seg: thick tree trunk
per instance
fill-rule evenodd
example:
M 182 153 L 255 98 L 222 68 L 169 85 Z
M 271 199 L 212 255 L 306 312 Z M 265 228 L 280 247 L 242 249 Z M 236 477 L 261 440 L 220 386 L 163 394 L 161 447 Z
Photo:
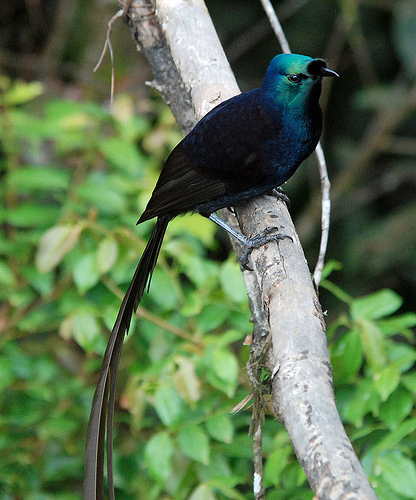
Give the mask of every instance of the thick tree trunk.
M 251 365 L 261 356 L 272 370 L 274 408 L 276 417 L 283 422 L 290 436 L 294 449 L 312 488 L 320 499 L 375 499 L 376 497 L 347 437 L 336 409 L 332 383 L 332 373 L 327 347 L 325 326 L 320 305 L 301 246 L 285 204 L 267 196 L 253 200 L 237 210 L 238 223 L 227 211 L 220 215 L 239 227 L 245 234 L 256 235 L 269 226 L 279 226 L 279 231 L 291 237 L 280 242 L 268 244 L 252 252 L 251 264 L 254 271 L 244 273 L 254 325 Z M 216 34 L 203 0 L 156 0 L 155 5 L 149 0 L 142 0 L 139 7 L 131 7 L 128 13 L 128 23 L 138 47 L 144 54 L 153 68 L 155 85 L 171 108 L 180 127 L 186 132 L 215 105 L 240 92 Z M 272 350 L 264 357 L 265 339 L 272 337 Z

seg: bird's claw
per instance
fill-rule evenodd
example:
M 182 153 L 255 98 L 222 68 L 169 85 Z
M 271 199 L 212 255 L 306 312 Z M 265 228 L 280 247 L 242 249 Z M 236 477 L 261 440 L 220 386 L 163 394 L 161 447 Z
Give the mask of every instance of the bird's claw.
M 241 265 L 245 270 L 253 272 L 255 270 L 249 266 L 248 263 L 248 258 L 252 250 L 252 248 L 250 247 L 245 247 L 244 251 L 243 252 L 239 258 L 239 261 Z
M 273 241 L 277 242 L 280 240 L 287 238 L 291 239 L 293 241 L 291 237 L 280 233 L 275 233 L 279 229 L 276 227 L 266 227 L 262 232 L 257 235 L 253 237 L 248 239 L 245 245 L 245 249 L 239 259 L 241 266 L 245 269 L 249 271 L 253 271 L 253 269 L 248 266 L 248 259 L 251 252 L 254 248 L 259 248 L 265 244 Z
M 288 208 L 290 208 L 291 202 L 289 198 L 285 193 L 282 187 L 278 186 L 280 187 L 274 188 L 271 192 L 271 194 L 275 196 L 277 199 L 282 201 L 286 204 Z

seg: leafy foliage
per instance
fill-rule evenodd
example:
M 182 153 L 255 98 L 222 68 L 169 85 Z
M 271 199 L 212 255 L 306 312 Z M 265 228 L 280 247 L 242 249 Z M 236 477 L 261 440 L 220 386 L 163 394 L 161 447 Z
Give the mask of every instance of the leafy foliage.
M 408 381 L 415 379 L 414 365 L 416 360 L 416 352 L 412 330 L 416 325 L 416 313 L 395 314 L 402 305 L 402 300 L 395 292 L 386 289 L 358 299 L 346 297 L 344 291 L 340 294 L 333 284 L 324 281 L 323 285 L 331 289 L 349 304 L 349 314 L 343 315 L 329 328 L 328 332 L 338 407 L 342 418 L 358 451 L 365 469 L 374 486 L 379 499 L 400 498 L 413 498 L 416 478 L 415 455 L 416 420 L 414 410 L 416 386 Z M 408 473 L 406 484 L 402 484 L 400 476 Z

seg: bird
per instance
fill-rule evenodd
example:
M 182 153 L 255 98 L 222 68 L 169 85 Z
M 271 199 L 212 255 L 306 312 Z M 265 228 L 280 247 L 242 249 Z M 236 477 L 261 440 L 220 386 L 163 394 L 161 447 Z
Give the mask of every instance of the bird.
M 298 54 L 280 54 L 272 58 L 260 87 L 237 95 L 221 103 L 206 114 L 172 151 L 164 164 L 151 197 L 137 224 L 156 218 L 156 223 L 123 300 L 108 342 L 93 400 L 86 441 L 84 485 L 84 500 L 104 499 L 104 457 L 107 452 L 107 475 L 109 498 L 114 500 L 113 463 L 113 430 L 116 380 L 124 337 L 128 332 L 132 316 L 150 282 L 169 221 L 179 215 L 192 211 L 210 219 L 236 237 L 247 249 L 246 255 L 252 248 L 282 237 L 269 231 L 250 238 L 231 228 L 216 213 L 223 208 L 231 208 L 255 197 L 269 193 L 289 179 L 304 160 L 315 150 L 322 132 L 322 113 L 319 103 L 322 78 L 340 76 L 329 68 L 326 60 Z

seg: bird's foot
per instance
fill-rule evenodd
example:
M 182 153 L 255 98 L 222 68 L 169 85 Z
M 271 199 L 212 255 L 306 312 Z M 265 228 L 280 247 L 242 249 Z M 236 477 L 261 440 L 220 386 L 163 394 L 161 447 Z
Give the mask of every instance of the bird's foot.
M 245 270 L 252 271 L 254 270 L 248 266 L 248 259 L 250 254 L 253 249 L 261 247 L 265 244 L 273 241 L 276 242 L 283 239 L 288 238 L 292 240 L 290 236 L 279 233 L 277 233 L 278 229 L 277 227 L 268 227 L 257 235 L 253 237 L 249 238 L 244 242 L 245 248 L 242 254 L 239 259 L 240 263 Z
M 274 188 L 271 192 L 271 194 L 275 196 L 277 199 L 282 201 L 286 204 L 288 208 L 290 208 L 291 202 L 289 198 L 285 193 L 282 187 L 278 186 L 280 187 Z

